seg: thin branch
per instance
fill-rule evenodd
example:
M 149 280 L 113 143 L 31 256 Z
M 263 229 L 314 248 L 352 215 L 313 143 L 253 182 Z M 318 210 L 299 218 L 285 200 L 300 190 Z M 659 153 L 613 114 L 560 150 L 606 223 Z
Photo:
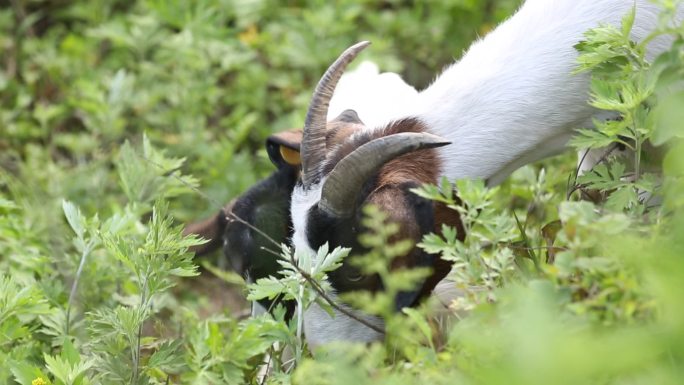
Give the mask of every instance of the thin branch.
M 332 307 L 350 318 L 351 318 L 369 328 L 383 335 L 385 334 L 385 331 L 377 326 L 357 316 L 348 310 L 343 308 L 337 304 L 334 300 L 330 298 L 315 280 L 307 273 L 303 271 L 297 267 L 298 272 L 301 274 L 304 279 L 308 282 L 321 298 L 322 298 Z
M 271 364 L 273 360 L 272 356 L 274 352 L 273 345 L 271 345 L 270 349 L 269 347 L 268 360 L 262 364 L 266 366 L 264 366 L 263 369 L 263 374 L 264 374 L 259 381 L 259 385 L 264 385 L 266 382 L 270 370 Z M 261 369 L 258 370 L 261 371 Z M 256 374 L 259 375 L 259 373 Z
M 87 257 L 90 253 L 95 244 L 94 240 L 91 239 L 85 247 L 82 253 L 77 271 L 73 281 L 68 300 L 66 310 L 66 335 L 69 335 L 71 323 L 70 320 L 71 307 L 75 298 L 78 286 Z
M 230 221 L 234 220 L 246 226 L 260 235 L 276 246 L 281 247 L 280 243 L 276 241 L 267 234 L 261 230 L 232 212 L 225 212 L 222 204 L 217 201 L 191 184 L 175 175 L 169 175 L 199 195 L 220 210 L 224 214 L 224 218 Z M 161 165 L 142 155 L 136 153 L 140 158 L 161 169 L 164 169 Z
M 586 187 L 585 185 L 581 184 L 577 184 L 577 180 L 579 176 L 579 171 L 585 160 L 588 154 L 589 150 L 587 150 L 582 157 L 576 168 L 574 176 L 573 185 L 572 189 L 569 186 L 569 182 L 567 188 L 569 189 L 566 196 L 566 200 L 569 200 L 572 194 L 576 191 Z M 592 167 L 604 163 L 613 152 L 619 148 L 619 146 L 617 143 L 605 153 L 602 156 Z
M 141 347 L 142 331 L 144 323 L 144 318 L 140 323 L 138 327 L 137 339 L 136 344 L 137 345 L 133 355 L 134 357 L 134 366 L 132 375 L 131 380 L 131 384 L 135 385 L 137 382 L 139 374 L 139 367 L 140 361 Z M 140 309 L 144 311 L 147 306 L 147 284 L 149 275 L 146 275 L 143 284 L 141 291 L 141 298 Z

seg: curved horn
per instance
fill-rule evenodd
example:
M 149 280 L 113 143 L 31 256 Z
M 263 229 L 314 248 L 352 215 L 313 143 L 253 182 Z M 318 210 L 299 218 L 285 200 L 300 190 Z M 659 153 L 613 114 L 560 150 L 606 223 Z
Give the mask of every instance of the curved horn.
M 325 160 L 326 152 L 326 131 L 328 107 L 335 88 L 347 65 L 365 48 L 370 44 L 367 40 L 356 44 L 345 50 L 327 70 L 318 83 L 313 95 L 306 117 L 302 143 L 301 142 L 302 176 L 304 186 L 309 186 L 314 182 L 320 179 L 319 166 Z
M 385 164 L 389 161 L 404 154 L 421 149 L 440 147 L 451 143 L 445 139 L 438 136 L 426 133 L 399 133 L 373 140 L 361 146 L 345 157 L 334 167 L 323 185 L 321 199 L 318 204 L 319 208 L 328 214 L 340 218 L 347 218 L 353 215 L 356 207 L 356 200 L 365 182 Z

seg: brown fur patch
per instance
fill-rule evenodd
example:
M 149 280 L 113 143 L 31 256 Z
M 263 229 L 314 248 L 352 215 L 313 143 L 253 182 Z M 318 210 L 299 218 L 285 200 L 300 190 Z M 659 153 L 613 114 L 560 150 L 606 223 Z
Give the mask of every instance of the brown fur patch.
M 328 131 L 327 144 L 329 151 L 326 161 L 323 167 L 323 174 L 326 175 L 345 157 L 362 145 L 379 138 L 400 133 L 417 133 L 426 131 L 425 126 L 416 119 L 404 119 L 393 122 L 381 129 L 369 130 L 362 125 L 334 121 L 328 124 Z M 389 162 L 381 168 L 378 176 L 391 178 L 387 181 L 416 181 L 416 175 L 420 178 L 420 183 L 435 183 L 440 171 L 438 156 L 434 149 L 426 149 L 403 155 Z
M 442 171 L 441 160 L 435 149 L 424 149 L 400 156 L 390 161 L 379 170 L 376 179 L 377 185 L 373 187 L 366 202 L 384 208 L 390 216 L 389 220 L 401 224 L 400 232 L 393 239 L 409 239 L 417 243 L 423 238 L 413 211 L 409 209 L 403 193 L 396 187 L 408 182 L 437 184 Z M 323 169 L 323 174 L 328 174 L 339 161 L 363 144 L 382 137 L 400 133 L 410 132 L 417 133 L 426 131 L 425 125 L 415 119 L 406 119 L 393 122 L 384 128 L 373 130 L 366 130 L 364 126 L 342 122 L 329 122 L 327 142 L 330 151 Z M 459 214 L 440 203 L 434 202 L 434 233 L 441 234 L 442 224 L 456 228 L 460 241 L 466 237 Z M 451 263 L 437 258 L 433 267 L 433 273 L 426 281 L 421 290 L 421 296 L 429 295 L 439 281 L 446 277 L 451 268 Z M 400 257 L 395 261 L 393 268 L 414 266 L 414 262 Z M 408 255 L 416 253 L 415 247 Z

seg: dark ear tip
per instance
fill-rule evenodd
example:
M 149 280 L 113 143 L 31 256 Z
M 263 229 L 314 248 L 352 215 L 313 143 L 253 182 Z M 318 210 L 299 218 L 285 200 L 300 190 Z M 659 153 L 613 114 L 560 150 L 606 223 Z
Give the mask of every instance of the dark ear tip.
M 348 123 L 363 124 L 363 123 L 355 110 L 351 109 L 346 109 L 348 110 L 345 110 L 333 120 L 335 121 L 344 122 Z
M 284 163 L 284 160 L 283 160 L 279 150 L 280 145 L 269 140 L 267 140 L 266 145 L 266 150 L 271 163 L 277 167 L 281 167 Z

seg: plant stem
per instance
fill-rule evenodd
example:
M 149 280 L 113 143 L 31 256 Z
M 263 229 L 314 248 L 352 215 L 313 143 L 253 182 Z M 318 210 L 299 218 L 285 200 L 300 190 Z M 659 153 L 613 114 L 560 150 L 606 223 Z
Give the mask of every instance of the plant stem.
M 94 245 L 94 240 L 91 239 L 84 249 L 82 253 L 77 271 L 73 281 L 68 300 L 66 310 L 66 327 L 65 334 L 68 335 L 70 331 L 70 319 L 71 307 L 74 300 L 75 296 L 85 263 L 86 260 L 92 249 Z
M 304 306 L 304 284 L 299 285 L 299 291 L 297 300 L 298 304 L 297 309 L 298 312 L 297 317 L 297 335 L 296 358 L 296 362 L 298 365 L 301 360 L 303 343 L 302 340 L 303 318 Z
M 133 371 L 131 379 L 131 384 L 135 385 L 137 382 L 139 374 L 139 367 L 141 346 L 141 342 L 142 330 L 144 323 L 144 319 L 142 319 L 138 327 L 138 330 L 136 342 L 136 347 L 133 353 L 133 365 L 134 363 Z M 147 306 L 147 285 L 149 274 L 146 274 L 143 283 L 141 290 L 141 296 L 140 309 L 143 313 Z
M 639 135 L 635 126 L 635 136 L 636 140 L 635 151 L 635 161 L 634 180 L 634 184 L 635 182 L 636 184 L 640 177 L 641 151 L 642 153 L 642 140 Z

